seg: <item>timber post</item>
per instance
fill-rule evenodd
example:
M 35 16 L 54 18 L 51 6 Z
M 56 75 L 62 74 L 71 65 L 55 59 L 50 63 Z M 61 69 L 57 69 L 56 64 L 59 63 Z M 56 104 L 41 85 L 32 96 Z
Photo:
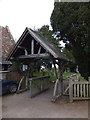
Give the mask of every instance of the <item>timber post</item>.
M 63 79 L 62 75 L 63 73 L 62 64 L 57 65 L 60 67 L 58 67 L 59 71 L 58 72 L 59 76 L 58 74 L 59 78 L 59 82 L 60 94 L 62 97 L 63 93 Z
M 60 64 L 58 60 L 58 62 L 54 61 L 53 61 L 56 75 L 57 79 L 54 87 L 54 91 L 53 96 L 55 100 L 51 100 L 54 101 L 58 98 L 56 97 L 59 97 L 63 95 L 63 68 L 61 67 L 63 67 L 61 62 Z M 58 69 L 57 71 L 56 64 L 58 65 Z
M 90 77 L 89 75 L 88 80 L 90 83 Z
M 57 80 L 58 78 L 57 70 L 54 59 L 53 61 L 55 72 Z
M 53 99 L 55 99 L 57 91 L 58 83 L 58 77 L 56 65 L 55 61 L 53 60 L 54 67 L 56 76 L 57 79 L 55 83 L 53 96 L 54 98 L 53 97 L 52 101 L 56 101 Z
M 73 102 L 73 84 L 72 77 L 69 82 L 69 87 L 70 85 L 69 92 L 69 96 L 70 102 Z

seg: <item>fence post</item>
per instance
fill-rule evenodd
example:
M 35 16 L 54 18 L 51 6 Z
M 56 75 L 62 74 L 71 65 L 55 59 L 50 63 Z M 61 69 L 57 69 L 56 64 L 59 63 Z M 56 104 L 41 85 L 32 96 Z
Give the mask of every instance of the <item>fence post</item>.
M 70 102 L 73 102 L 73 84 L 72 77 L 69 81 L 69 87 L 70 85 L 69 92 L 69 96 Z
M 89 75 L 88 80 L 90 83 L 90 77 Z

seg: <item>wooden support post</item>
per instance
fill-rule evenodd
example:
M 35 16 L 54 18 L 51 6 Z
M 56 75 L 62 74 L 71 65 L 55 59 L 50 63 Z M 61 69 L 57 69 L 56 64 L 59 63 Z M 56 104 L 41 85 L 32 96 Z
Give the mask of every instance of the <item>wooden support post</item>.
M 54 87 L 54 96 L 57 100 L 57 97 L 61 97 L 59 96 L 63 95 L 63 81 L 62 76 L 63 70 L 61 64 L 59 64 L 59 61 L 57 62 L 54 61 L 53 64 L 54 62 L 54 66 L 57 79 Z M 55 64 L 59 65 L 58 66 L 58 72 L 56 69 L 56 65 Z M 52 101 L 56 102 L 55 101 L 55 100 L 52 99 Z M 61 69 L 61 70 L 60 71 L 60 69 Z
M 28 89 L 28 76 L 26 76 L 26 89 Z
M 73 83 L 72 79 L 70 79 L 69 84 L 70 88 L 69 89 L 69 96 L 70 102 L 73 102 Z
M 60 94 L 63 95 L 63 68 L 62 63 L 59 64 L 58 62 L 59 66 L 58 64 L 59 68 L 58 66 L 59 71 L 58 75 L 59 73 L 59 78 L 60 90 Z
M 41 45 L 38 51 L 38 54 L 40 54 L 41 50 Z
M 56 77 L 57 79 L 54 87 L 54 91 L 53 96 L 55 97 L 57 92 L 58 86 L 58 80 L 59 82 L 58 77 L 56 65 L 54 60 L 53 62 L 55 71 Z
M 53 96 L 55 97 L 57 92 L 58 85 L 58 81 L 59 81 L 57 78 L 54 88 L 54 92 Z
M 53 61 L 55 72 L 57 80 L 58 78 L 57 69 L 54 61 Z
M 28 53 L 26 49 L 24 49 L 25 53 L 25 55 L 28 55 Z
M 90 77 L 89 75 L 88 80 L 90 83 Z
M 24 81 L 25 76 L 23 76 L 20 81 L 17 89 L 17 93 L 21 92 L 20 91 L 20 89 L 23 79 Z
M 60 71 L 60 67 L 58 63 L 58 93 L 61 97 L 61 78 L 59 77 L 61 77 L 60 73 L 61 75 Z
M 54 67 L 57 80 L 56 81 L 54 87 L 53 97 L 51 101 L 54 102 L 56 101 L 57 97 L 57 95 L 58 83 L 59 80 L 58 79 L 57 69 L 56 66 L 56 62 L 53 60 Z
M 32 40 L 31 43 L 31 54 L 34 54 L 34 40 Z
M 26 80 L 26 89 L 28 89 L 28 85 L 29 77 L 29 65 L 28 68 L 25 72 Z
M 32 81 L 30 79 L 29 83 L 30 81 L 30 97 L 32 97 Z

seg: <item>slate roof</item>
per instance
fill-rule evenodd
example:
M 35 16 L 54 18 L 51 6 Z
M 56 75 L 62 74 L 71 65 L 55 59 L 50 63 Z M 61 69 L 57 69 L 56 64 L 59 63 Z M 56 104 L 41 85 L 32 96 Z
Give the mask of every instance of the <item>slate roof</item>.
M 8 26 L 4 27 L 0 26 L 0 47 L 1 45 L 0 50 L 0 56 L 3 56 L 5 59 L 7 57 L 10 51 L 14 45 L 15 43 L 14 39 L 10 31 Z
M 8 55 L 10 52 L 10 51 L 14 45 L 15 43 L 15 42 L 11 33 L 8 26 L 5 27 L 1 26 L 0 27 L 0 64 L 11 64 L 11 62 L 10 61 L 6 61 L 6 59 Z
M 53 58 L 61 60 L 68 61 L 68 60 L 65 55 L 64 55 L 59 51 L 55 45 L 48 40 L 48 41 L 39 36 L 38 34 L 31 29 L 30 28 L 26 28 L 25 30 L 17 42 L 15 46 L 12 50 L 8 57 L 8 59 L 9 59 L 14 56 L 14 57 L 17 56 L 16 53 L 19 54 L 17 53 L 21 51 L 17 50 L 19 49 L 18 46 L 20 46 L 22 43 L 24 47 L 26 43 L 25 40 L 25 38 L 29 35 L 31 36 L 28 38 L 27 39 L 27 40 L 32 38 L 29 38 L 31 37 L 40 44 L 52 57 L 53 55 Z

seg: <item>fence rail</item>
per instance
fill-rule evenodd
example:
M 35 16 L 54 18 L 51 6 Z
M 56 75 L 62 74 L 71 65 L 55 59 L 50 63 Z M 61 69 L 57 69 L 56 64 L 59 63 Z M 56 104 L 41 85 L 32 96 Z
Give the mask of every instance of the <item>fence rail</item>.
M 90 99 L 90 80 L 89 82 L 85 81 L 80 82 L 82 81 L 74 81 L 70 80 L 69 83 L 69 88 L 70 86 L 69 90 L 70 102 L 73 102 L 73 100 L 78 100 L 81 99 L 79 100 L 84 99 Z

